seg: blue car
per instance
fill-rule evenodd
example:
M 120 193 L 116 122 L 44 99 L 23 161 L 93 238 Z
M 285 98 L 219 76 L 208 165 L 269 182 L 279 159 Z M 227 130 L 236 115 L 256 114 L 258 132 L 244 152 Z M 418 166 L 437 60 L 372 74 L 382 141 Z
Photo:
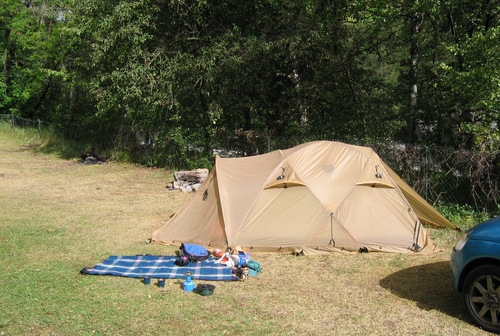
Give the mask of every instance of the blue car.
M 469 313 L 475 323 L 485 330 L 496 333 L 500 333 L 500 217 L 496 217 L 479 224 L 465 232 L 452 250 L 450 263 L 454 278 L 455 289 L 462 294 L 464 302 Z

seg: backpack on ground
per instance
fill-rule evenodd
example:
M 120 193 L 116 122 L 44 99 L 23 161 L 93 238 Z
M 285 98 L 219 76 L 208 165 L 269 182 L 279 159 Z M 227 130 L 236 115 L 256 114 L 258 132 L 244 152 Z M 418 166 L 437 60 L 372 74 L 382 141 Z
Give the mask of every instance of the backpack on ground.
M 196 262 L 206 260 L 208 259 L 210 255 L 208 251 L 202 246 L 196 244 L 192 244 L 182 243 L 180 247 L 179 255 L 187 257 L 190 262 Z

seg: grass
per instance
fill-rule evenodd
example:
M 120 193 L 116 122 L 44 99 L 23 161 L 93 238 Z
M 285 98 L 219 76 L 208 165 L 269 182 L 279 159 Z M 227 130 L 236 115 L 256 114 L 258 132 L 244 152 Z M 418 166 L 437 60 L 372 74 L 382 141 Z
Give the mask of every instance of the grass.
M 153 284 L 145 287 L 138 279 L 101 276 L 85 276 L 78 274 L 82 268 L 94 265 L 112 254 L 173 254 L 176 248 L 146 243 L 152 232 L 180 208 L 190 195 L 169 191 L 164 187 L 172 178 L 171 172 L 118 163 L 88 166 L 55 150 L 43 150 L 44 136 L 0 128 L 0 335 L 292 335 L 487 335 L 471 323 L 458 294 L 454 292 L 449 264 L 449 252 L 459 233 L 448 230 L 429 229 L 443 252 L 426 255 L 406 255 L 379 253 L 358 254 L 348 253 L 328 256 L 252 255 L 264 268 L 262 273 L 245 282 L 212 282 L 216 287 L 214 295 L 206 297 L 184 292 L 181 287 L 182 280 L 168 280 L 165 292 Z

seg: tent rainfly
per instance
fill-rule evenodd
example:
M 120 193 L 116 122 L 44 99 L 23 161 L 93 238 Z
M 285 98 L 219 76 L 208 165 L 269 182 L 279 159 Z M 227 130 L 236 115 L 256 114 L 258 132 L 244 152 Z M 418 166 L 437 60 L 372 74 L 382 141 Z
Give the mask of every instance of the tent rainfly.
M 187 242 L 224 250 L 230 247 L 240 247 L 251 252 L 290 252 L 307 254 L 326 254 L 334 252 L 362 250 L 404 253 L 423 253 L 436 251 L 437 247 L 428 234 L 422 223 L 458 229 L 438 212 L 388 167 L 371 148 L 345 144 L 340 142 L 315 141 L 284 150 L 280 150 L 261 155 L 238 158 L 216 158 L 215 166 L 201 187 L 185 205 L 165 224 L 153 233 L 151 241 L 163 244 L 176 245 Z

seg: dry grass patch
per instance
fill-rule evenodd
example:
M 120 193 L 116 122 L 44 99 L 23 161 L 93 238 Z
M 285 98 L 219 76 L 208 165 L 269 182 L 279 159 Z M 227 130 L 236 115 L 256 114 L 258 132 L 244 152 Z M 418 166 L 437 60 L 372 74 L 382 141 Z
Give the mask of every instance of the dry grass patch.
M 11 135 L 0 134 L 0 257 L 2 268 L 0 275 L 0 334 L 7 335 L 182 335 L 450 335 L 486 334 L 472 325 L 453 286 L 449 266 L 450 243 L 442 246 L 443 252 L 427 255 L 406 255 L 377 253 L 361 254 L 347 253 L 320 257 L 264 254 L 252 255 L 264 268 L 262 273 L 246 282 L 212 282 L 216 287 L 214 295 L 205 297 L 182 291 L 181 280 L 167 280 L 166 293 L 154 285 L 145 286 L 137 279 L 100 276 L 83 276 L 79 274 L 81 268 L 94 265 L 112 254 L 172 254 L 177 248 L 145 243 L 153 231 L 178 210 L 190 196 L 179 192 L 170 192 L 165 187 L 171 176 L 171 172 L 115 163 L 91 166 L 82 165 L 78 160 L 63 159 L 54 154 L 41 154 L 12 140 Z M 443 241 L 454 241 L 450 232 Z

